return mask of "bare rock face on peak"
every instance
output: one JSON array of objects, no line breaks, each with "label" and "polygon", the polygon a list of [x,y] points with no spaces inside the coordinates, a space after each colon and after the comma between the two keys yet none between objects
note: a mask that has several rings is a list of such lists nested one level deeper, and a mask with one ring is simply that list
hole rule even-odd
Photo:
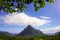
[{"label": "bare rock face on peak", "polygon": [[44,34],[39,30],[35,29],[30,25],[28,25],[22,32],[17,35],[20,36],[34,36],[32,35],[40,36]]}]

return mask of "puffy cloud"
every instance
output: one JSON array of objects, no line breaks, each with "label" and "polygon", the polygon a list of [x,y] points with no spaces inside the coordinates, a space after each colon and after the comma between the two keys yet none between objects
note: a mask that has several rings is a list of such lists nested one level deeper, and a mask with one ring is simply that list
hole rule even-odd
[{"label": "puffy cloud", "polygon": [[42,31],[45,33],[55,33],[60,31],[60,25],[52,28],[49,28]]},{"label": "puffy cloud", "polygon": [[40,16],[40,18],[45,19],[52,19],[50,17],[42,16]]},{"label": "puffy cloud", "polygon": [[51,22],[51,20],[41,19],[34,17],[28,16],[27,14],[23,13],[17,13],[19,14],[15,13],[16,14],[12,13],[14,14],[6,15],[4,21],[6,24],[12,25],[10,24],[21,25],[28,25],[37,26],[41,26],[50,22]]}]

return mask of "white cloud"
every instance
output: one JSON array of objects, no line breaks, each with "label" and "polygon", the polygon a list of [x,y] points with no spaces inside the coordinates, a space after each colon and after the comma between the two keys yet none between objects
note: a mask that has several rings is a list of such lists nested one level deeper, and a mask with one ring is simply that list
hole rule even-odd
[{"label": "white cloud", "polygon": [[42,31],[45,33],[55,33],[60,31],[60,25],[52,28],[49,28]]},{"label": "white cloud", "polygon": [[40,16],[40,18],[45,19],[52,19],[50,17],[42,16]]},{"label": "white cloud", "polygon": [[51,20],[41,19],[37,19],[39,18],[29,16],[24,13],[17,13],[19,14],[15,13],[14,14],[6,15],[4,21],[5,23],[11,25],[11,24],[20,25],[27,25],[38,26],[42,26],[43,25],[51,22]]}]

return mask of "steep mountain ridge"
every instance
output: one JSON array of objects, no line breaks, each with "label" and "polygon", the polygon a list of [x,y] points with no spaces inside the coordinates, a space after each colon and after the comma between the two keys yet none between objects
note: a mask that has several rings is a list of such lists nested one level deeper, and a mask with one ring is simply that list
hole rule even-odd
[{"label": "steep mountain ridge", "polygon": [[39,30],[35,29],[30,25],[28,25],[22,32],[17,35],[20,36],[27,36],[31,35],[34,36],[32,35],[40,36],[44,34]]}]

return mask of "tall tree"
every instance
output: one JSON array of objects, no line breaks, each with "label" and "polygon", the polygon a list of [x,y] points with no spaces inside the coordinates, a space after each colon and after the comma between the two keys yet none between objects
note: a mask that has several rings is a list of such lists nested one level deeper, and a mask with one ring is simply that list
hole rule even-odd
[{"label": "tall tree", "polygon": [[27,8],[26,4],[28,4],[28,5],[33,2],[35,10],[36,11],[38,11],[38,9],[43,8],[46,4],[48,2],[52,4],[53,2],[54,4],[54,0],[0,0],[0,10],[3,10],[5,12],[11,12],[9,13],[15,12],[22,11],[20,12],[24,11],[25,8]]}]

